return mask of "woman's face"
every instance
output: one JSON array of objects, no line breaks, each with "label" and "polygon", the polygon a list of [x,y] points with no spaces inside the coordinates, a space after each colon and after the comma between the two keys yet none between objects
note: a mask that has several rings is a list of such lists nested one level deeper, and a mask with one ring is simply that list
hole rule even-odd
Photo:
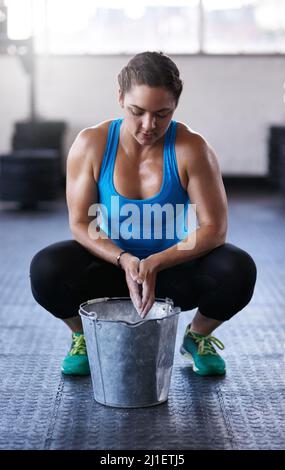
[{"label": "woman's face", "polygon": [[162,137],[166,133],[176,107],[175,99],[170,91],[162,87],[150,87],[146,85],[134,85],[128,93],[123,97],[119,90],[119,101],[121,106],[124,110],[124,122],[127,129],[136,140],[142,145],[152,145]]}]

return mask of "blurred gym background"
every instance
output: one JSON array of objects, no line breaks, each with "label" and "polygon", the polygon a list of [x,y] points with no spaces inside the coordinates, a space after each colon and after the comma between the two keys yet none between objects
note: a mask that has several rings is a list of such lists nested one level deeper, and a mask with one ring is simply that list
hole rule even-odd
[{"label": "blurred gym background", "polygon": [[[282,449],[285,443],[284,374],[284,324],[285,156],[285,0],[129,0],[0,0],[0,282],[1,385],[0,390],[0,449]],[[161,50],[170,55],[179,67],[184,83],[184,89],[174,118],[184,122],[205,137],[217,152],[229,201],[229,241],[248,251],[255,259],[258,269],[258,279],[253,300],[247,308],[219,331],[218,335],[226,344],[225,357],[228,363],[229,373],[223,382],[195,377],[183,366],[177,352],[169,403],[151,410],[131,411],[106,409],[94,402],[89,378],[69,380],[60,376],[60,363],[70,342],[70,336],[65,326],[37,305],[31,295],[29,285],[29,264],[35,252],[51,243],[70,238],[65,198],[65,163],[69,149],[79,130],[107,119],[121,117],[117,98],[117,74],[135,53],[146,50]],[[179,338],[193,311],[180,318]],[[152,434],[146,427],[151,422]],[[193,432],[184,432],[191,425]]]}]

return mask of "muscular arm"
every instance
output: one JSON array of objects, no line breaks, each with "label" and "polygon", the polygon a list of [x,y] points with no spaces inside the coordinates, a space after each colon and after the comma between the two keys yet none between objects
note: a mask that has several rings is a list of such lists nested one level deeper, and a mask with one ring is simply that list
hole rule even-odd
[{"label": "muscular arm", "polygon": [[186,134],[183,153],[185,152],[186,169],[188,177],[188,185],[187,189],[191,204],[196,204],[197,217],[199,225],[199,228],[185,240],[159,253],[152,255],[151,257],[156,265],[158,271],[199,257],[205,254],[224,243],[226,238],[227,224],[227,199],[218,164],[217,159],[213,151],[201,136],[194,134],[187,141],[187,134]]},{"label": "muscular arm", "polygon": [[94,159],[99,158],[96,154],[96,147],[98,150],[98,143],[102,137],[102,130],[97,128],[86,129],[78,135],[70,150],[67,161],[67,185],[66,190],[67,202],[69,213],[69,222],[72,233],[75,239],[93,254],[113,264],[117,264],[116,258],[122,250],[105,234],[105,239],[99,237],[96,239],[91,239],[88,229],[90,223],[94,217],[88,216],[88,211],[90,206],[98,201],[98,192],[93,170]]},{"label": "muscular arm", "polygon": [[[105,144],[104,135],[102,139],[102,130],[97,128],[84,130],[79,134],[71,148],[68,156],[67,165],[67,201],[69,213],[69,219],[70,227],[75,239],[88,250],[93,254],[113,264],[117,265],[116,257],[122,250],[101,230],[105,238],[97,237],[94,239],[90,236],[89,225],[92,219],[88,214],[90,206],[98,202],[98,192],[97,185],[94,174],[94,160],[99,159],[99,155]],[[125,272],[126,280],[132,301],[138,312],[140,311],[141,301],[139,287],[134,279],[138,271],[139,259],[129,254],[125,254],[121,260],[121,265]]]}]

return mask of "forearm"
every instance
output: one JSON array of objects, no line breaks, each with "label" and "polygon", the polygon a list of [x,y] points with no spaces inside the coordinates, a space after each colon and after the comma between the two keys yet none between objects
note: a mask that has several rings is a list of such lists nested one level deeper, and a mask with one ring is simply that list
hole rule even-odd
[{"label": "forearm", "polygon": [[209,226],[202,226],[188,236],[188,238],[169,248],[161,252],[151,255],[158,272],[164,269],[189,261],[193,260],[202,256],[213,250],[215,248],[225,243],[226,233],[218,233],[217,230]]},{"label": "forearm", "polygon": [[[108,262],[117,265],[117,257],[122,250],[121,248],[114,243],[111,239],[107,237],[106,233],[101,230],[101,236],[94,237],[89,231],[89,223],[77,223],[70,226],[74,238],[90,252],[96,256],[103,259]],[[104,237],[103,239],[102,234]]]}]

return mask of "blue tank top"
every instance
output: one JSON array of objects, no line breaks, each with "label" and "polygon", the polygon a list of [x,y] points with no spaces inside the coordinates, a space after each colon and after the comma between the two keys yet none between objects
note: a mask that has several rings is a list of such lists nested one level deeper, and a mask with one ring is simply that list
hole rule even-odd
[{"label": "blue tank top", "polygon": [[163,181],[159,192],[152,197],[144,199],[129,199],[119,194],[115,188],[113,179],[116,156],[119,142],[120,130],[123,119],[121,118],[112,121],[109,125],[107,141],[101,167],[98,183],[98,198],[100,205],[100,219],[99,226],[119,247],[142,259],[150,255],[164,250],[179,242],[187,236],[187,209],[190,202],[188,195],[181,184],[178,172],[175,150],[176,129],[177,125],[176,121],[172,120],[165,135],[163,154]]}]

